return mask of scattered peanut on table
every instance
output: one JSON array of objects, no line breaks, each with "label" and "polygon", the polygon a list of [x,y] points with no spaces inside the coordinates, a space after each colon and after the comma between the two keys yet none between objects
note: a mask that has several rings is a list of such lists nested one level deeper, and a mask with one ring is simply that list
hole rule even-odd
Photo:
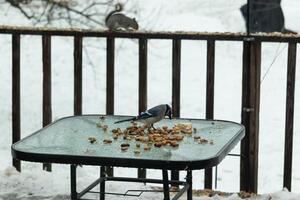
[{"label": "scattered peanut on table", "polygon": [[[138,142],[133,146],[135,147],[133,151],[135,155],[139,155],[143,149],[145,151],[150,151],[152,146],[156,148],[160,148],[163,146],[169,146],[175,148],[179,148],[181,142],[185,137],[189,137],[196,133],[197,129],[192,127],[192,123],[180,123],[176,124],[171,128],[165,125],[161,127],[155,129],[147,127],[143,125],[139,125],[133,121],[129,126],[122,130],[121,128],[116,128],[111,130],[112,135],[111,138],[113,139],[104,139],[103,142],[105,144],[109,144],[113,143],[113,140],[118,140],[120,137],[124,142],[120,146],[122,152],[126,152],[130,147],[129,141],[132,140]],[[201,144],[214,144],[213,140],[209,140],[196,134],[193,138],[196,143]],[[105,123],[105,117],[100,117],[100,121],[97,125],[97,127],[101,128],[104,132],[108,132],[109,127]],[[92,145],[98,141],[95,137],[89,137],[88,139]]]}]

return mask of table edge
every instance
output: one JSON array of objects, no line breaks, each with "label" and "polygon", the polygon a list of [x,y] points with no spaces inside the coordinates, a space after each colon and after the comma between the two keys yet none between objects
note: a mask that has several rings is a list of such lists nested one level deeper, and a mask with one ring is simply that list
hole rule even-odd
[{"label": "table edge", "polygon": [[[220,163],[225,157],[234,147],[245,135],[245,127],[241,124],[235,122],[223,120],[209,120],[212,121],[229,122],[241,126],[241,129],[236,133],[236,137],[232,138],[229,144],[225,146],[213,157],[208,158],[204,160],[181,161],[177,160],[172,161],[154,160],[147,159],[129,158],[116,158],[112,159],[107,157],[83,156],[71,155],[61,155],[38,153],[33,153],[19,150],[15,148],[15,145],[19,143],[21,140],[11,145],[11,154],[15,159],[33,162],[49,163],[70,164],[106,166],[126,167],[156,169],[180,170],[191,169],[200,169],[209,168],[214,166]],[[61,118],[48,125],[49,126],[55,123],[64,119],[75,117],[86,116],[104,116],[100,114],[90,114],[88,115],[83,115],[69,116]],[[206,120],[204,119],[177,118],[174,119],[191,120]],[[22,140],[27,138],[33,135],[38,133],[41,129],[29,135],[22,139]],[[131,116],[115,115],[104,115],[107,116],[129,117]]]}]

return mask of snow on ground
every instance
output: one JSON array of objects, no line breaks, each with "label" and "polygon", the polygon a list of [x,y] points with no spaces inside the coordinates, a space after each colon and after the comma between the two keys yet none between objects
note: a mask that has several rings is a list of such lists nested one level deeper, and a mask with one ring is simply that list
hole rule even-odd
[{"label": "snow on ground", "polygon": [[[297,192],[300,188],[300,161],[298,157],[294,156],[293,165],[292,193],[282,190],[285,107],[287,44],[264,43],[262,47],[262,78],[268,70],[274,58],[278,56],[267,75],[261,83],[261,106],[258,192],[265,194],[253,199],[300,199]],[[69,167],[62,165],[53,165],[53,172],[49,173],[41,170],[41,164],[23,162],[21,175],[11,168],[11,157],[10,153],[11,137],[11,37],[7,35],[0,35],[0,130],[1,134],[0,143],[0,199],[61,199],[68,198],[69,192]],[[238,8],[247,1],[219,0],[211,1],[207,0],[195,1],[190,0],[156,1],[129,1],[128,6],[136,6],[139,11],[140,28],[147,30],[181,30],[204,31],[245,31],[244,24]],[[242,42],[216,42],[215,107],[215,118],[240,122],[242,56]],[[22,36],[21,51],[21,83],[22,137],[26,136],[42,126],[42,109],[41,37],[35,36]],[[182,117],[205,118],[206,41],[182,41],[182,98],[181,111]],[[125,114],[136,115],[138,107],[137,84],[138,60],[137,54],[138,48],[136,40],[117,39],[115,91],[115,114]],[[72,38],[66,38],[54,37],[52,41],[52,60],[53,120],[73,114],[73,81]],[[105,107],[105,39],[89,38],[83,40],[88,54],[84,54],[83,77],[83,113],[105,113]],[[171,103],[171,41],[149,40],[148,70],[148,106],[164,103]],[[229,192],[237,192],[239,188],[239,157],[226,157],[218,167],[218,190]],[[283,0],[282,4],[286,15],[287,27],[299,31],[300,29],[297,19],[298,14],[296,9],[299,4],[298,0]],[[8,24],[31,25],[22,16],[13,9],[0,5],[0,24]],[[85,166],[78,170],[79,189],[91,182],[99,172],[98,168]],[[300,140],[299,114],[299,70],[297,70],[294,137],[294,144],[298,144]],[[126,191],[127,187],[138,188],[150,187],[149,185],[113,183],[108,185],[107,189],[111,191]],[[203,171],[194,171],[194,189],[203,189]],[[117,168],[116,174],[136,177],[136,170],[131,169]],[[141,199],[162,199],[162,194],[144,194]],[[148,177],[158,178],[162,175],[156,170],[148,170]],[[236,194],[227,198],[216,196],[210,199],[239,199]],[[300,153],[300,145],[294,145],[294,155]],[[107,199],[131,199],[111,196]],[[232,151],[239,154],[239,146]],[[208,197],[198,197],[194,199],[208,199]],[[181,179],[185,178],[182,173]],[[298,52],[298,63],[300,57]]]},{"label": "snow on ground", "polygon": [[[68,169],[60,170],[56,169],[50,173],[40,169],[33,173],[32,169],[27,168],[22,171],[22,173],[17,172],[14,168],[10,167],[0,172],[0,178],[9,181],[0,181],[0,200],[10,199],[25,200],[52,200],[69,199],[69,195],[66,191],[69,187],[69,176],[64,172]],[[251,200],[264,200],[268,199],[277,200],[296,200],[300,198],[300,194],[291,193],[285,190],[275,192],[252,197]],[[127,189],[153,189],[150,185],[146,185],[134,183],[127,183],[125,188],[123,183],[116,182],[112,183],[107,181],[106,186],[106,192],[126,192]],[[202,196],[194,196],[194,200],[206,200],[210,199],[215,200],[237,200],[241,199],[236,193],[225,197],[217,195],[212,197]],[[89,179],[89,181],[93,181],[92,177],[89,170],[79,168],[78,173],[79,182],[78,183],[79,188],[82,188],[83,184],[82,183],[84,179]],[[156,193],[154,196],[153,193],[144,193],[140,199],[151,200],[163,199],[163,193]],[[133,199],[135,198],[125,197],[107,196],[107,199]],[[95,198],[94,194],[89,196],[85,198]],[[186,199],[185,195],[180,199]],[[65,165],[60,167],[65,168]],[[53,178],[58,177],[60,178]]]}]

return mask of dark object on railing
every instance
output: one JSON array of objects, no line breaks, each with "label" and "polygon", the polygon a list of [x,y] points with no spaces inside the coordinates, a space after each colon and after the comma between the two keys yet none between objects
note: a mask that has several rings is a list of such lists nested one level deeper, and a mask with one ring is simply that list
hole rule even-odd
[{"label": "dark object on railing", "polygon": [[[52,118],[51,97],[51,36],[49,35],[44,35],[42,38],[42,46],[43,52],[42,50],[43,64],[43,128],[52,122]],[[49,171],[51,171],[51,164],[44,163],[43,165],[43,169]]]},{"label": "dark object on railing", "polygon": [[139,27],[137,22],[135,18],[131,18],[122,13],[120,13],[123,9],[123,5],[119,3],[115,5],[115,10],[111,11],[106,17],[105,20],[105,24],[108,29],[112,31],[120,31],[124,30],[129,31],[134,30],[138,30]]},{"label": "dark object on railing", "polygon": [[261,62],[261,42],[244,42],[243,53],[243,64],[242,99],[242,123],[246,129],[246,134],[244,138],[241,143],[241,159],[240,182],[240,190],[244,191],[257,193],[258,162],[258,146],[259,124],[259,117],[260,95],[260,84]]},{"label": "dark object on railing", "polygon": [[[181,66],[181,40],[175,39],[173,40],[172,49],[172,105],[173,117],[180,117],[180,94]],[[171,180],[179,180],[179,171],[171,171]],[[172,185],[175,186],[177,185]]]},{"label": "dark object on railing", "polygon": [[[139,109],[139,113],[144,111],[147,110],[147,39],[139,39],[139,89],[138,87],[139,93],[139,106],[138,111]],[[138,169],[138,178],[146,178],[146,169]]]},{"label": "dark object on railing", "polygon": [[295,88],[295,82],[296,66],[297,44],[295,43],[289,43],[288,54],[287,79],[286,100],[286,111],[285,132],[285,140],[284,161],[284,174],[283,187],[286,187],[290,192],[291,190],[292,168],[293,143],[293,136],[294,114],[294,110]]},{"label": "dark object on railing", "polygon": [[[284,15],[280,4],[281,0],[250,0],[249,2],[250,8],[249,6],[250,11],[248,16],[248,4],[243,5],[240,9],[246,23],[246,26],[250,33],[259,32],[273,32],[292,33],[296,33],[293,31],[289,30],[285,28],[285,24]],[[250,21],[249,26],[248,25],[248,21],[249,23]]]},{"label": "dark object on railing", "polygon": [[[20,35],[18,34],[13,34],[12,37],[12,143],[14,143],[20,140]],[[21,171],[21,164],[19,160],[13,159],[13,166],[19,171]]]},{"label": "dark object on railing", "polygon": [[[114,113],[114,70],[115,50],[115,38],[113,37],[107,37],[107,65],[106,84],[106,114],[109,115],[113,115]],[[107,166],[105,171],[109,176],[113,176],[113,167],[111,167]]]},{"label": "dark object on railing", "polygon": [[[215,41],[213,40],[208,40],[207,43],[207,67],[206,86],[206,119],[213,119],[214,117],[214,84],[215,54]],[[208,168],[210,169],[205,169],[205,171],[204,188],[208,189],[212,189],[212,168]]]},{"label": "dark object on railing", "polygon": [[82,37],[80,36],[75,36],[74,39],[74,115],[81,115],[82,113]]}]

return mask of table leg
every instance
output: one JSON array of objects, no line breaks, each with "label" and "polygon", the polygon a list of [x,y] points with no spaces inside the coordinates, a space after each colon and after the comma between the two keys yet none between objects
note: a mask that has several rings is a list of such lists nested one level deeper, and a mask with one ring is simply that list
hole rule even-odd
[{"label": "table leg", "polygon": [[163,186],[164,196],[164,200],[170,200],[169,185],[168,180],[169,182],[168,177],[168,171],[166,170],[162,170],[163,180]]},{"label": "table leg", "polygon": [[187,200],[192,200],[192,172],[191,170],[187,170],[187,172],[186,181],[189,186],[187,192]]},{"label": "table leg", "polygon": [[[102,179],[100,181],[100,200],[105,200],[105,181],[106,180]],[[104,178],[106,176],[105,173],[105,168],[106,167],[102,166],[100,168],[100,178]]]},{"label": "table leg", "polygon": [[[177,170],[171,170],[171,180],[174,181],[179,181],[179,171]],[[175,183],[172,183],[171,186],[174,187],[179,188],[179,185]]]},{"label": "table leg", "polygon": [[70,169],[70,173],[71,189],[71,200],[77,200],[77,196],[76,185],[77,184],[76,181],[76,169],[77,165],[71,164]]}]

